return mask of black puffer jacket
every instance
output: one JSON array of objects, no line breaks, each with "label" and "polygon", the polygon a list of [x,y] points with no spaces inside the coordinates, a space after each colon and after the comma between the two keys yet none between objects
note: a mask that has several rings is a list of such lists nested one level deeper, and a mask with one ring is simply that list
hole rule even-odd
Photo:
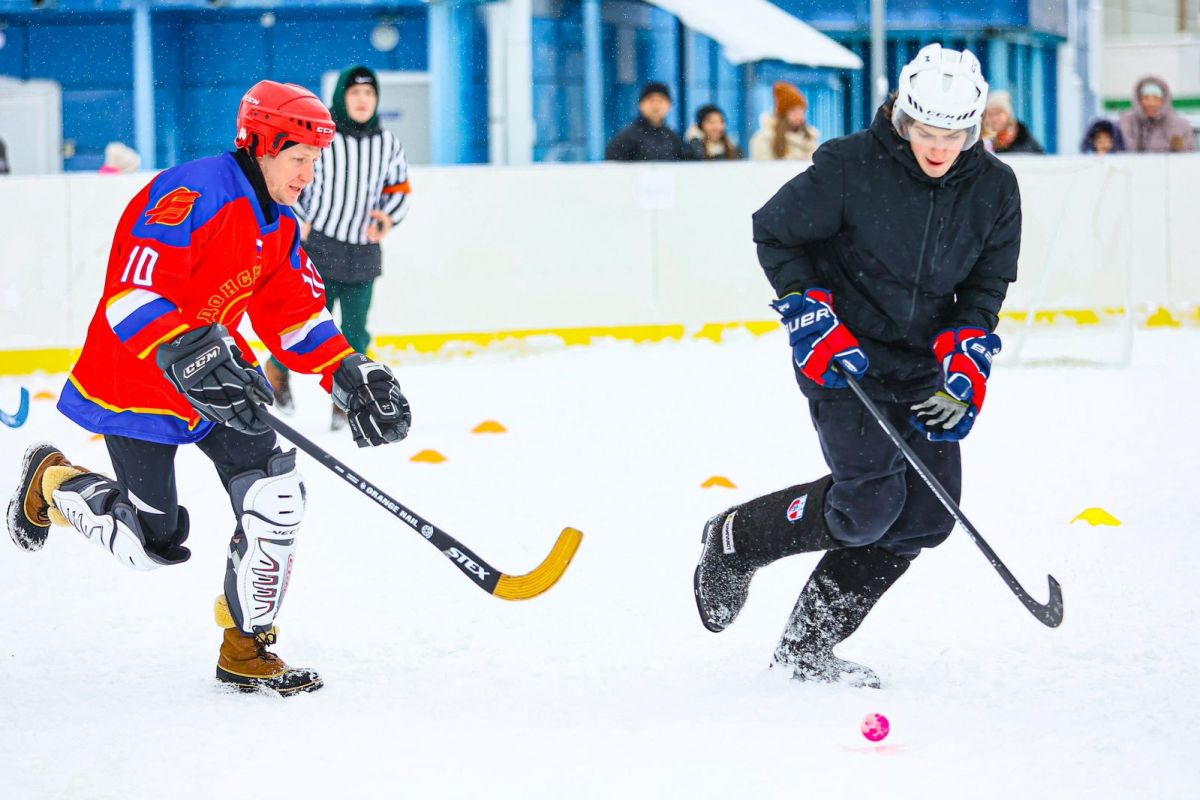
[{"label": "black puffer jacket", "polygon": [[677,133],[664,125],[660,127],[653,126],[643,117],[639,116],[635,121],[618,132],[607,145],[605,159],[612,161],[675,161],[690,160],[691,152]]},{"label": "black puffer jacket", "polygon": [[[832,291],[837,316],[859,339],[871,362],[862,386],[876,399],[903,402],[922,399],[937,388],[940,370],[929,348],[933,335],[944,328],[970,325],[994,330],[1009,283],[1016,279],[1021,232],[1021,208],[1017,181],[1011,169],[978,145],[961,154],[947,175],[937,180],[923,174],[907,142],[894,133],[887,108],[880,110],[868,130],[829,141],[816,150],[813,166],[784,185],[752,219],[761,265],[779,297],[818,286]],[[821,397],[832,391],[819,386],[796,372],[805,396]]]}]

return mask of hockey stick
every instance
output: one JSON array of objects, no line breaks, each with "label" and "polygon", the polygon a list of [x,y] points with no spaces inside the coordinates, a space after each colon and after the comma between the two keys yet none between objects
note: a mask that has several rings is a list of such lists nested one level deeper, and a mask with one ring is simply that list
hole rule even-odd
[{"label": "hockey stick", "polygon": [[853,391],[921,478],[985,555],[989,562],[1030,613],[1039,621],[1050,627],[1056,627],[1061,624],[1063,616],[1063,599],[1060,585],[1054,577],[1048,575],[1050,597],[1046,604],[1039,603],[1026,591],[966,517],[948,492],[932,474],[892,425],[884,417],[853,376],[841,371]]},{"label": "hockey stick", "polygon": [[492,595],[508,600],[525,600],[544,593],[559,580],[569,565],[584,535],[574,528],[564,528],[545,560],[533,570],[525,575],[511,576],[498,571],[450,535],[410,510],[347,467],[330,454],[260,406],[259,415],[264,423],[412,528],[437,548],[482,589]]},{"label": "hockey stick", "polygon": [[20,402],[18,410],[12,415],[0,409],[0,422],[9,427],[13,428],[17,428],[23,425],[28,417],[30,397],[27,388],[22,387],[20,391]]}]

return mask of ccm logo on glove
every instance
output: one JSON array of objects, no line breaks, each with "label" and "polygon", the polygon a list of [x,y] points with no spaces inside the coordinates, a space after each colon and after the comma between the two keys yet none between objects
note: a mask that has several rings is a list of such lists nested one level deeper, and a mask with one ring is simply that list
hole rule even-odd
[{"label": "ccm logo on glove", "polygon": [[205,352],[183,370],[183,378],[190,378],[207,364],[215,359],[221,354],[222,350],[220,347],[215,347]]}]

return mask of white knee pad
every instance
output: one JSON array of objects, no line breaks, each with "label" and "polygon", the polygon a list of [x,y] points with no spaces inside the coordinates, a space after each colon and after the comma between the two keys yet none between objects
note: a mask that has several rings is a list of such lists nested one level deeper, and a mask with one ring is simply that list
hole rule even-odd
[{"label": "white knee pad", "polygon": [[298,531],[305,507],[305,488],[295,466],[295,450],[272,456],[266,472],[255,470],[235,476],[230,483],[230,492],[239,522],[239,530],[231,540],[225,585],[225,592],[234,621],[244,633],[255,633],[267,630],[271,627],[284,597],[291,571]]},{"label": "white knee pad", "polygon": [[53,504],[69,524],[81,533],[90,541],[107,551],[123,564],[136,570],[149,571],[170,562],[147,551],[146,540],[135,510],[121,492],[119,485],[106,477],[93,473],[86,473],[65,482],[52,492]]}]

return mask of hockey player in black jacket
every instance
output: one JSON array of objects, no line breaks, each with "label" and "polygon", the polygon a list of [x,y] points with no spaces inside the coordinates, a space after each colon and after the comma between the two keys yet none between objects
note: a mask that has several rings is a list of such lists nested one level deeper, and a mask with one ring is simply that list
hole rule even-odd
[{"label": "hockey player in black jacket", "polygon": [[1020,198],[1015,174],[978,143],[988,88],[974,54],[927,45],[901,73],[897,95],[879,110],[868,130],[828,142],[816,151],[813,166],[790,181],[752,218],[760,262],[779,299],[773,303],[789,333],[795,369],[831,474],[754,500],[721,513],[707,522],[694,588],[702,623],[716,633],[732,623],[745,603],[754,571],[780,558],[802,552],[827,551],[803,589],[771,662],[797,679],[879,686],[872,670],[834,657],[833,648],[854,632],[883,593],[903,575],[920,551],[945,541],[954,521],[846,386],[846,373],[855,377],[957,501],[961,485],[959,442],[970,430],[982,406],[992,357],[1001,349],[995,329],[1009,282],[1015,281],[1021,230]]}]

